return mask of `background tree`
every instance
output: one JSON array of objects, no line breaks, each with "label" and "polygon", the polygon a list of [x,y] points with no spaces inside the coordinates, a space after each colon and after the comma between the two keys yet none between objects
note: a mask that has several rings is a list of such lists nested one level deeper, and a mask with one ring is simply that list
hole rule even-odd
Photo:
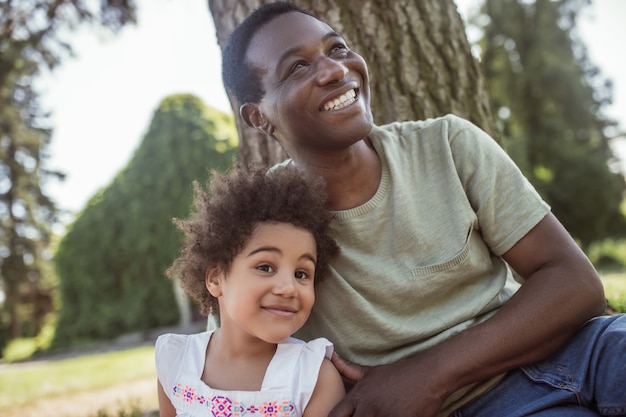
[{"label": "background tree", "polygon": [[586,249],[592,241],[626,233],[626,224],[619,207],[623,199],[624,181],[622,174],[610,168],[616,166],[606,133],[616,123],[602,115],[602,107],[611,101],[611,83],[602,77],[598,69],[589,60],[585,49],[576,32],[577,17],[590,0],[485,0],[482,16],[472,20],[482,23],[484,36],[480,43],[482,51],[482,64],[494,110],[503,129],[506,149],[538,190],[551,205],[556,215]]},{"label": "background tree", "polygon": [[69,346],[82,339],[99,339],[110,338],[126,332],[143,330],[177,323],[179,313],[171,284],[163,273],[177,255],[180,244],[179,233],[171,221],[173,217],[186,217],[191,207],[192,181],[197,180],[203,185],[207,181],[209,169],[223,170],[230,167],[236,152],[237,140],[233,117],[207,107],[199,98],[191,95],[174,95],[163,100],[155,112],[146,135],[126,168],[119,173],[112,183],[93,198],[71,226],[59,246],[55,259],[60,283],[61,306],[53,346]]},{"label": "background tree", "polygon": [[103,0],[99,10],[93,10],[80,0],[50,0],[16,1],[0,0],[0,274],[5,299],[0,314],[0,347],[10,338],[36,335],[41,328],[46,314],[52,310],[52,278],[45,270],[50,256],[47,252],[50,235],[50,227],[56,220],[56,209],[54,204],[44,193],[41,186],[47,178],[63,176],[59,173],[45,169],[46,152],[53,132],[47,127],[46,114],[39,106],[38,95],[32,86],[43,68],[52,69],[72,50],[59,33],[83,23],[89,23],[115,30],[134,20],[134,6],[131,0]]},{"label": "background tree", "polygon": [[[391,1],[334,0],[297,0],[292,2],[313,12],[346,37],[349,46],[363,56],[369,64],[372,93],[372,106],[376,123],[381,124],[396,120],[421,119],[452,113],[469,119],[497,138],[497,134],[479,65],[472,55],[461,18],[452,0]],[[239,160],[244,163],[254,162],[275,163],[285,158],[277,144],[245,125],[238,116],[239,104],[230,96],[240,136]],[[233,28],[252,11],[268,0],[207,0],[215,24],[219,46],[223,49]]]}]

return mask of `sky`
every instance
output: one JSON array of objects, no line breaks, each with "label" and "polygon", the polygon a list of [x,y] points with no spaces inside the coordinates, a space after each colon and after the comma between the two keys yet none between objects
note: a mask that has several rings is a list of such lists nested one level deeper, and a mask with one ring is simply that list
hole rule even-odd
[{"label": "sky", "polygon": [[[69,212],[63,219],[67,224],[100,189],[107,186],[119,171],[127,165],[146,132],[154,111],[162,99],[172,94],[190,93],[198,96],[209,106],[225,112],[232,112],[221,81],[221,57],[207,0],[138,0],[138,25],[126,27],[116,36],[98,34],[93,30],[82,29],[66,37],[75,50],[75,58],[68,58],[51,73],[44,76],[37,87],[41,93],[42,107],[51,112],[50,123],[54,130],[47,168],[62,170],[67,176],[64,182],[49,181],[44,189],[60,208]],[[594,0],[592,7],[588,7],[579,23],[581,35],[589,50],[590,58],[614,84],[614,103],[605,113],[619,122],[622,130],[626,130],[626,55],[623,51],[623,41],[626,37],[626,0]],[[475,6],[476,0],[455,0],[463,16]],[[626,146],[621,143],[615,146],[617,151],[626,155]]]}]

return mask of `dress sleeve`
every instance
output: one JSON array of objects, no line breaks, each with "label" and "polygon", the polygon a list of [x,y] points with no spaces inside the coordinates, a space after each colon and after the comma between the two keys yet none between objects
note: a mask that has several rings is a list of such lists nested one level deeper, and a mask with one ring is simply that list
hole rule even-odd
[{"label": "dress sleeve", "polygon": [[165,334],[158,337],[155,344],[155,362],[158,379],[169,398],[173,387],[181,367],[184,350],[186,344],[187,336],[178,334]]},{"label": "dress sleeve", "polygon": [[320,368],[323,360],[331,358],[333,350],[333,344],[325,338],[317,338],[306,343],[302,349],[298,364],[298,390],[299,402],[303,411],[309,402],[316,385],[319,375]]}]

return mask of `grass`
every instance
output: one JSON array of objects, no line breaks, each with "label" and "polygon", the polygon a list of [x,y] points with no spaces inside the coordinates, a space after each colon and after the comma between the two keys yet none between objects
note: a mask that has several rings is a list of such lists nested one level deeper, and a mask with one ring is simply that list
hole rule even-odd
[{"label": "grass", "polygon": [[0,370],[0,410],[20,407],[39,399],[64,396],[91,391],[115,385],[124,382],[151,377],[157,378],[154,363],[154,346],[146,346],[126,350],[103,353],[89,354],[73,358],[51,361],[34,362],[8,366]]},{"label": "grass", "polygon": [[90,417],[158,417],[158,412],[154,412],[148,413],[144,412],[139,406],[131,404],[130,407],[123,408],[115,412],[105,411],[107,410],[101,410],[89,416]]}]

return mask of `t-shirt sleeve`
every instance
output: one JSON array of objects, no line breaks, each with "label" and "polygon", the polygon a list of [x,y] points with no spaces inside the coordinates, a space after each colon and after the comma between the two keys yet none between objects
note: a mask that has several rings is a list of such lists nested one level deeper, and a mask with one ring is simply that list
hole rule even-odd
[{"label": "t-shirt sleeve", "polygon": [[449,127],[449,141],[456,168],[468,198],[477,215],[480,230],[485,241],[495,254],[501,255],[510,249],[549,213],[550,208],[504,150],[485,132],[470,122],[454,116],[447,116]]},{"label": "t-shirt sleeve", "polygon": [[170,396],[171,389],[174,385],[180,369],[187,337],[186,335],[172,334],[165,334],[158,337],[155,344],[155,362],[158,379],[167,395]]}]

